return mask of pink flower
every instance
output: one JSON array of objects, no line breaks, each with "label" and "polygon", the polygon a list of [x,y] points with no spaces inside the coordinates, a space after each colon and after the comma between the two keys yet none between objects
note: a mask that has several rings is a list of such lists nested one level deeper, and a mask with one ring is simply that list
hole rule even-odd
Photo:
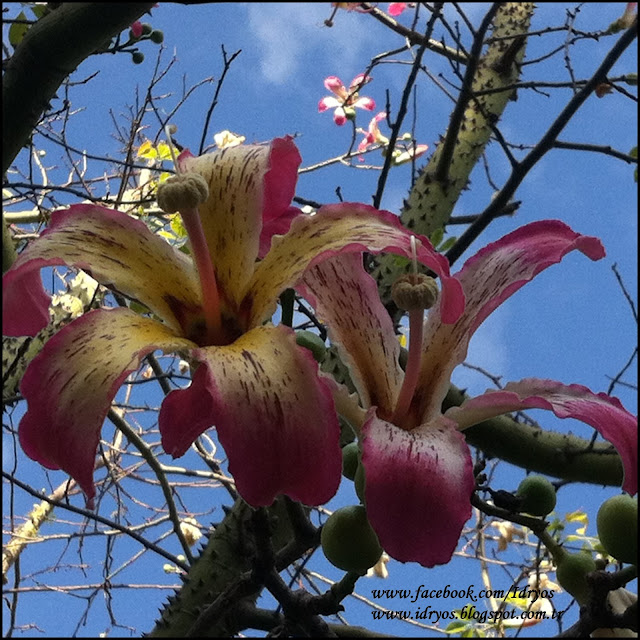
[{"label": "pink flower", "polygon": [[409,4],[413,3],[392,2],[394,3],[389,3],[388,9],[388,13],[392,16],[397,16],[402,14]]},{"label": "pink flower", "polygon": [[348,91],[344,86],[339,78],[335,76],[330,76],[325,79],[324,84],[326,88],[334,94],[334,96],[328,96],[321,99],[318,105],[318,111],[322,112],[335,107],[334,116],[334,122],[340,126],[344,125],[348,119],[353,119],[355,116],[355,108],[365,109],[371,111],[375,109],[375,104],[374,100],[368,97],[359,97],[358,92],[361,87],[373,79],[369,76],[365,76],[365,74],[360,74],[353,79]]},{"label": "pink flower", "polygon": [[142,23],[139,21],[134,21],[136,22],[132,23],[130,28],[132,33],[135,38],[139,38],[142,36],[143,30]]},{"label": "pink flower", "polygon": [[551,409],[560,418],[573,417],[591,425],[618,450],[625,472],[623,488],[633,495],[637,490],[637,419],[624,409],[617,399],[579,385],[565,385],[551,380],[527,379],[507,384],[503,390],[492,390],[441,413],[442,402],[448,390],[453,369],[465,359],[469,342],[476,329],[500,304],[547,267],[558,262],[570,251],[579,250],[594,261],[605,256],[599,239],[577,234],[562,222],[550,220],[529,224],[478,251],[454,277],[465,293],[465,311],[452,321],[450,310],[451,296],[442,296],[431,309],[423,328],[422,311],[410,311],[409,354],[405,374],[398,365],[399,345],[392,322],[378,296],[375,282],[364,270],[358,255],[339,255],[307,271],[299,288],[327,325],[332,342],[339,347],[367,414],[355,418],[361,422],[360,439],[366,482],[365,495],[368,517],[385,551],[400,562],[416,561],[427,568],[450,561],[464,524],[471,515],[470,497],[475,486],[470,452],[461,431],[488,418],[530,408]]},{"label": "pink flower", "polygon": [[[358,152],[363,153],[371,144],[388,144],[389,140],[380,131],[378,123],[387,117],[387,113],[383,111],[379,113],[371,119],[367,131],[360,129],[358,131],[366,135],[358,147]],[[363,161],[365,157],[360,157],[359,160]]]},{"label": "pink flower", "polygon": [[[95,495],[93,471],[102,425],[119,387],[147,354],[156,350],[185,353],[197,365],[190,387],[171,392],[162,403],[158,422],[164,451],[179,458],[204,431],[215,425],[240,495],[253,506],[269,505],[279,493],[308,505],[324,504],[337,491],[341,474],[339,427],[332,394],[336,383],[321,375],[309,351],[297,345],[292,329],[270,324],[281,291],[296,285],[307,268],[339,253],[388,250],[409,257],[412,237],[393,214],[346,202],[321,208],[314,216],[291,215],[300,156],[291,138],[274,139],[270,145],[241,145],[194,158],[187,150],[177,159],[181,174],[169,186],[187,186],[191,205],[162,199],[167,210],[178,208],[190,239],[191,257],[172,247],[140,221],[121,212],[90,204],[80,204],[53,213],[50,227],[26,248],[3,277],[3,323],[5,335],[35,335],[47,322],[48,297],[39,278],[40,269],[60,264],[89,270],[97,281],[144,305],[151,313],[142,317],[128,308],[96,309],[69,323],[47,342],[28,367],[20,387],[28,408],[19,425],[20,442],[26,454],[49,469],[63,469],[79,483],[91,506]],[[449,276],[448,262],[431,248],[417,257],[442,278],[446,298],[459,299],[459,284]],[[264,238],[264,229],[280,234],[280,219],[286,219],[286,236]]]},{"label": "pink flower", "polygon": [[[364,139],[360,143],[358,147],[358,152],[363,153],[370,145],[375,144],[388,145],[389,139],[381,133],[378,123],[387,117],[387,112],[380,112],[371,119],[367,131],[360,129],[357,130],[365,135]],[[397,166],[418,158],[428,150],[429,145],[407,145],[402,142],[398,142],[398,146],[392,151],[393,160],[393,164]],[[411,138],[410,134],[404,134],[403,139]],[[359,155],[359,161],[363,163],[364,157]],[[384,155],[387,150],[383,150]]]}]

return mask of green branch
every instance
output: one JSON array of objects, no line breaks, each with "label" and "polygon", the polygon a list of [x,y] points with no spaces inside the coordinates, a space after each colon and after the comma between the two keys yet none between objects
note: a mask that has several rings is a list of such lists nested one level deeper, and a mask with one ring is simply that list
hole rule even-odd
[{"label": "green branch", "polygon": [[3,176],[21,149],[27,142],[40,119],[48,108],[62,82],[102,43],[112,38],[152,8],[154,3],[62,3],[60,7],[41,19],[31,27],[9,60],[3,75],[3,129],[2,170]]},{"label": "green branch", "polygon": [[[519,63],[523,59],[525,38],[533,11],[534,3],[503,3],[498,6],[493,23],[492,40],[484,56],[479,57],[488,22],[477,32],[458,101],[452,114],[450,125],[447,132],[418,178],[401,213],[401,220],[407,228],[428,236],[445,226],[462,191],[467,185],[470,173],[484,152],[495,125],[514,93],[513,86],[520,74]],[[389,255],[378,258],[372,274],[378,283],[381,298],[386,305],[392,304],[390,296],[391,287],[399,275],[405,271],[407,261]],[[503,86],[505,91],[481,95],[475,95],[489,88],[495,90]]]},{"label": "green branch", "polygon": [[[27,144],[43,114],[50,108],[50,104],[63,81],[102,43],[111,39],[153,7],[153,3],[62,3],[58,8],[42,18],[29,29],[9,60],[4,71],[2,85],[3,118],[2,135],[2,175],[4,176],[23,146]],[[7,223],[3,216],[2,224],[3,274],[16,260],[16,253]]]}]

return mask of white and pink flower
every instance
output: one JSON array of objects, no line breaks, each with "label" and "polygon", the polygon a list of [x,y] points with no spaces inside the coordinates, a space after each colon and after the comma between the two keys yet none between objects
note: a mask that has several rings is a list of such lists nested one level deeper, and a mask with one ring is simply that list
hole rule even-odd
[{"label": "white and pink flower", "polygon": [[329,109],[335,109],[334,114],[334,121],[338,126],[343,126],[347,120],[355,118],[355,108],[359,108],[371,111],[375,110],[375,101],[371,98],[362,96],[361,98],[358,93],[362,86],[372,80],[371,76],[360,74],[352,80],[348,90],[344,86],[340,78],[333,76],[327,77],[324,82],[325,87],[335,95],[331,96],[326,96],[319,101],[318,108],[318,112],[323,112]]}]

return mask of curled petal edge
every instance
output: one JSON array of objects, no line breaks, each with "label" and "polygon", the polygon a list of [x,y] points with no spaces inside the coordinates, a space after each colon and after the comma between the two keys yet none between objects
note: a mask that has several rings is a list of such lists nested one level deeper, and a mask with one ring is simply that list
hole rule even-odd
[{"label": "curled petal edge", "polygon": [[549,410],[560,418],[575,418],[595,428],[603,438],[610,442],[618,452],[622,460],[624,471],[623,489],[633,496],[637,491],[638,461],[637,457],[638,433],[637,418],[627,411],[618,399],[602,393],[595,393],[586,387],[578,384],[567,385],[551,380],[530,378],[506,384],[503,390],[490,390],[480,396],[467,400],[459,407],[451,407],[444,415],[458,423],[460,429],[464,429],[487,419],[512,412],[535,408]]}]

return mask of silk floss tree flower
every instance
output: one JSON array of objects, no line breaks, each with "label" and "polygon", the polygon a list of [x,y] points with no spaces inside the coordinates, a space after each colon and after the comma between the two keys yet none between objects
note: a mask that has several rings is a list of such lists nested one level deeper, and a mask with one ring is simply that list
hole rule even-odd
[{"label": "silk floss tree flower", "polygon": [[329,109],[334,109],[334,122],[339,126],[343,126],[347,120],[351,120],[355,119],[355,108],[359,108],[371,111],[375,110],[375,103],[373,99],[368,97],[360,97],[358,93],[361,87],[372,80],[371,76],[364,74],[359,74],[352,81],[348,90],[344,86],[340,78],[333,76],[327,77],[324,82],[325,87],[335,95],[325,97],[320,100],[318,106],[318,111],[323,112]]},{"label": "silk floss tree flower", "polygon": [[[58,264],[87,270],[102,284],[147,307],[150,313],[141,315],[128,308],[95,309],[73,321],[51,338],[30,364],[20,384],[28,408],[19,425],[19,439],[26,454],[49,469],[63,469],[79,483],[91,507],[95,495],[93,469],[102,426],[114,396],[129,373],[137,370],[143,357],[156,350],[176,352],[189,359],[195,369],[190,386],[170,392],[161,405],[159,426],[164,450],[175,457],[183,455],[198,436],[214,424],[241,497],[254,506],[269,505],[279,493],[311,506],[324,503],[336,493],[342,471],[338,421],[332,393],[335,382],[320,375],[310,352],[297,344],[293,330],[270,324],[280,292],[295,285],[309,266],[342,252],[389,251],[410,256],[410,236],[393,214],[361,205],[342,203],[323,207],[313,216],[306,216],[290,205],[295,189],[300,156],[290,136],[273,140],[269,146],[241,145],[194,158],[187,150],[177,160],[178,175],[168,180],[157,195],[159,203],[167,212],[180,211],[190,242],[191,258],[173,247],[139,221],[123,213],[92,204],[79,204],[53,213],[49,227],[23,251],[3,279],[3,322],[6,335],[34,335],[48,322],[48,298],[40,278],[40,269]],[[442,277],[444,296],[458,300],[459,283],[450,277],[447,262],[431,248],[423,248],[417,258]],[[286,236],[272,235],[286,226]]]},{"label": "silk floss tree flower", "polygon": [[[548,266],[560,262],[566,254],[577,249],[594,261],[605,256],[599,239],[578,234],[560,221],[547,220],[526,225],[478,251],[454,277],[465,294],[465,311],[449,324],[451,298],[438,297],[434,281],[416,272],[399,280],[394,287],[395,304],[408,311],[410,332],[407,364],[404,374],[398,363],[399,345],[391,319],[379,299],[375,282],[364,270],[358,256],[350,255],[335,256],[305,273],[300,290],[314,306],[350,370],[364,410],[343,412],[358,428],[365,475],[365,498],[368,516],[385,552],[401,562],[416,561],[427,568],[450,561],[463,526],[471,514],[470,498],[475,486],[471,457],[462,430],[494,416],[532,408],[548,409],[561,418],[575,418],[592,426],[619,451],[625,471],[623,489],[633,495],[637,490],[637,421],[617,399],[579,385],[531,378],[507,384],[502,390],[492,390],[441,413],[453,369],[465,359],[469,342],[476,329],[499,305]],[[423,310],[430,308],[428,318],[423,325]]]},{"label": "silk floss tree flower", "polygon": [[[374,144],[379,144],[385,147],[389,144],[389,139],[381,133],[379,126],[380,122],[386,119],[387,113],[383,111],[378,113],[371,119],[367,131],[358,128],[357,131],[364,134],[365,136],[358,146],[358,152],[362,153],[366,151],[368,147]],[[428,150],[428,145],[424,144],[417,145],[411,142],[408,146],[403,142],[404,148],[394,148],[392,154],[393,164],[397,166],[418,158]],[[412,141],[412,135],[407,133],[400,137],[404,140]],[[383,148],[382,155],[386,155],[387,149]],[[359,161],[364,161],[364,156],[359,156]]]},{"label": "silk floss tree flower", "polygon": [[[365,136],[358,146],[358,152],[362,153],[366,151],[368,147],[374,144],[386,145],[389,143],[389,139],[381,133],[379,126],[379,122],[383,121],[387,116],[387,112],[383,111],[377,114],[372,118],[366,131],[362,129],[357,130]],[[359,160],[364,162],[364,157],[360,155]]]}]

